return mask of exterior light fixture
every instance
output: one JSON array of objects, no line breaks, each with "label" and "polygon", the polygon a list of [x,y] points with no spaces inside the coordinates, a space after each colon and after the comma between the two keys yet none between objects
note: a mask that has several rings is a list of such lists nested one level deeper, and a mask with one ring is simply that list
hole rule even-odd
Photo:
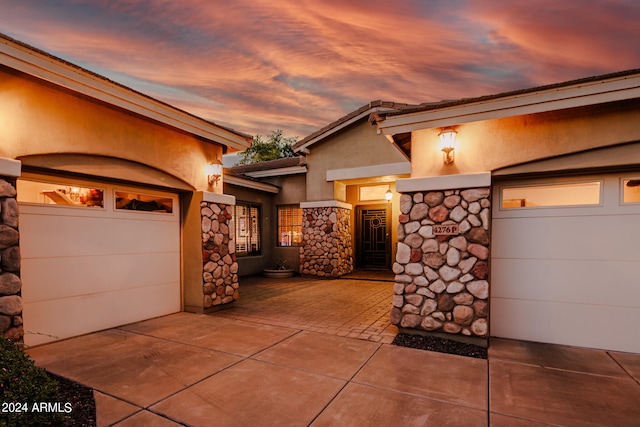
[{"label": "exterior light fixture", "polygon": [[220,180],[222,173],[223,165],[218,161],[209,164],[206,168],[206,172],[208,179],[208,183],[213,186],[217,185]]},{"label": "exterior light fixture", "polygon": [[440,149],[443,153],[443,161],[445,165],[453,164],[455,155],[454,151],[456,147],[456,143],[455,141],[457,133],[456,131],[450,128],[446,128],[441,131],[439,135],[440,143]]},{"label": "exterior light fixture", "polygon": [[385,193],[385,200],[388,200],[386,201],[391,202],[393,195],[393,194],[390,189],[390,185]]}]

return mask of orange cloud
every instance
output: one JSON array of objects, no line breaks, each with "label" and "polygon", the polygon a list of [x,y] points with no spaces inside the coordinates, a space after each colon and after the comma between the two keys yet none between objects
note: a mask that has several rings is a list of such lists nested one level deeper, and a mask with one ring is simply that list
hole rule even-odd
[{"label": "orange cloud", "polygon": [[0,31],[198,115],[245,132],[267,134],[273,129],[283,128],[287,134],[303,136],[374,99],[416,103],[483,95],[638,67],[640,58],[638,21],[640,10],[636,0],[592,0],[586,8],[575,2],[540,1],[535,4],[522,0],[506,2],[491,0],[458,1],[438,0],[360,1],[314,0],[237,0],[233,2],[137,0],[95,1],[71,0],[52,2],[24,0],[2,7]]}]

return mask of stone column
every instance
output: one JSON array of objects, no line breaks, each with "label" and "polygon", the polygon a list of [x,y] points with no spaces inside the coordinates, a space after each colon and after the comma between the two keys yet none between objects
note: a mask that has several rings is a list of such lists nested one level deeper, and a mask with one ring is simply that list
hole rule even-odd
[{"label": "stone column", "polygon": [[402,328],[461,335],[485,339],[488,335],[489,266],[491,204],[490,197],[490,187],[473,188],[405,193],[401,195],[398,237],[398,248],[393,270],[396,275],[391,319],[392,323]]},{"label": "stone column", "polygon": [[299,251],[300,255],[300,274],[323,277],[338,277],[353,271],[353,248],[351,236],[351,205],[336,201],[326,202],[308,202],[300,204],[303,211],[303,221],[302,228],[303,240]]},{"label": "stone column", "polygon": [[238,290],[239,286],[238,279],[238,264],[236,260],[233,215],[234,206],[221,203],[202,201],[200,205],[202,230],[203,288],[203,306],[205,310],[233,302],[239,299]]},{"label": "stone column", "polygon": [[21,288],[22,284],[20,277],[20,263],[19,232],[18,226],[19,220],[19,214],[16,196],[16,177],[20,175],[20,162],[0,158],[0,334],[22,346],[24,333],[23,329]]}]

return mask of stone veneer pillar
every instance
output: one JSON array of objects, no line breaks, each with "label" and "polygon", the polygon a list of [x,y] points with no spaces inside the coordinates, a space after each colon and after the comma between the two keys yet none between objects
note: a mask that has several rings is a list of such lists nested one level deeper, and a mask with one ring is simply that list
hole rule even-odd
[{"label": "stone veneer pillar", "polygon": [[[457,334],[485,339],[488,335],[490,222],[491,214],[490,186],[447,190],[419,191],[406,192],[401,195],[398,235],[399,240],[396,261],[393,266],[395,277],[394,295],[390,321],[398,327],[438,333]],[[452,234],[439,234],[437,227],[441,225],[456,225],[459,232]],[[439,231],[451,232],[451,228]],[[481,181],[488,181],[484,175]]]},{"label": "stone veneer pillar", "polygon": [[235,253],[235,233],[233,219],[233,205],[221,203],[202,201],[200,205],[202,237],[202,248],[203,270],[202,276],[203,284],[203,306],[205,310],[233,302],[239,299],[238,290],[239,286],[238,279],[238,266]]},{"label": "stone veneer pillar", "polygon": [[20,269],[19,228],[18,230],[19,214],[16,196],[16,180],[20,173],[21,165],[19,161],[0,158],[0,333],[5,337],[22,346],[24,333],[23,329],[21,288]]},{"label": "stone veneer pillar", "polygon": [[327,201],[325,202],[308,202],[300,204],[303,211],[302,233],[303,237],[301,246],[299,250],[300,256],[300,274],[323,277],[338,277],[353,271],[353,249],[351,235],[351,204],[335,201]]}]

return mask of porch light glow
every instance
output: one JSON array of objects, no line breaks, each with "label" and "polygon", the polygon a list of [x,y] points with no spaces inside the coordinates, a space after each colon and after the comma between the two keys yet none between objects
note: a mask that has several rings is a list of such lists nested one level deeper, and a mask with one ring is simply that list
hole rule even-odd
[{"label": "porch light glow", "polygon": [[387,191],[385,193],[385,201],[386,199],[389,203],[392,199],[393,195],[389,187]]},{"label": "porch light glow", "polygon": [[217,185],[222,175],[222,171],[223,165],[217,162],[214,162],[209,164],[206,168],[206,172],[208,179],[209,185]]},{"label": "porch light glow", "polygon": [[439,147],[443,154],[443,161],[445,165],[451,164],[454,162],[456,143],[456,138],[457,132],[450,128],[446,128],[441,131],[439,135],[440,143]]}]

